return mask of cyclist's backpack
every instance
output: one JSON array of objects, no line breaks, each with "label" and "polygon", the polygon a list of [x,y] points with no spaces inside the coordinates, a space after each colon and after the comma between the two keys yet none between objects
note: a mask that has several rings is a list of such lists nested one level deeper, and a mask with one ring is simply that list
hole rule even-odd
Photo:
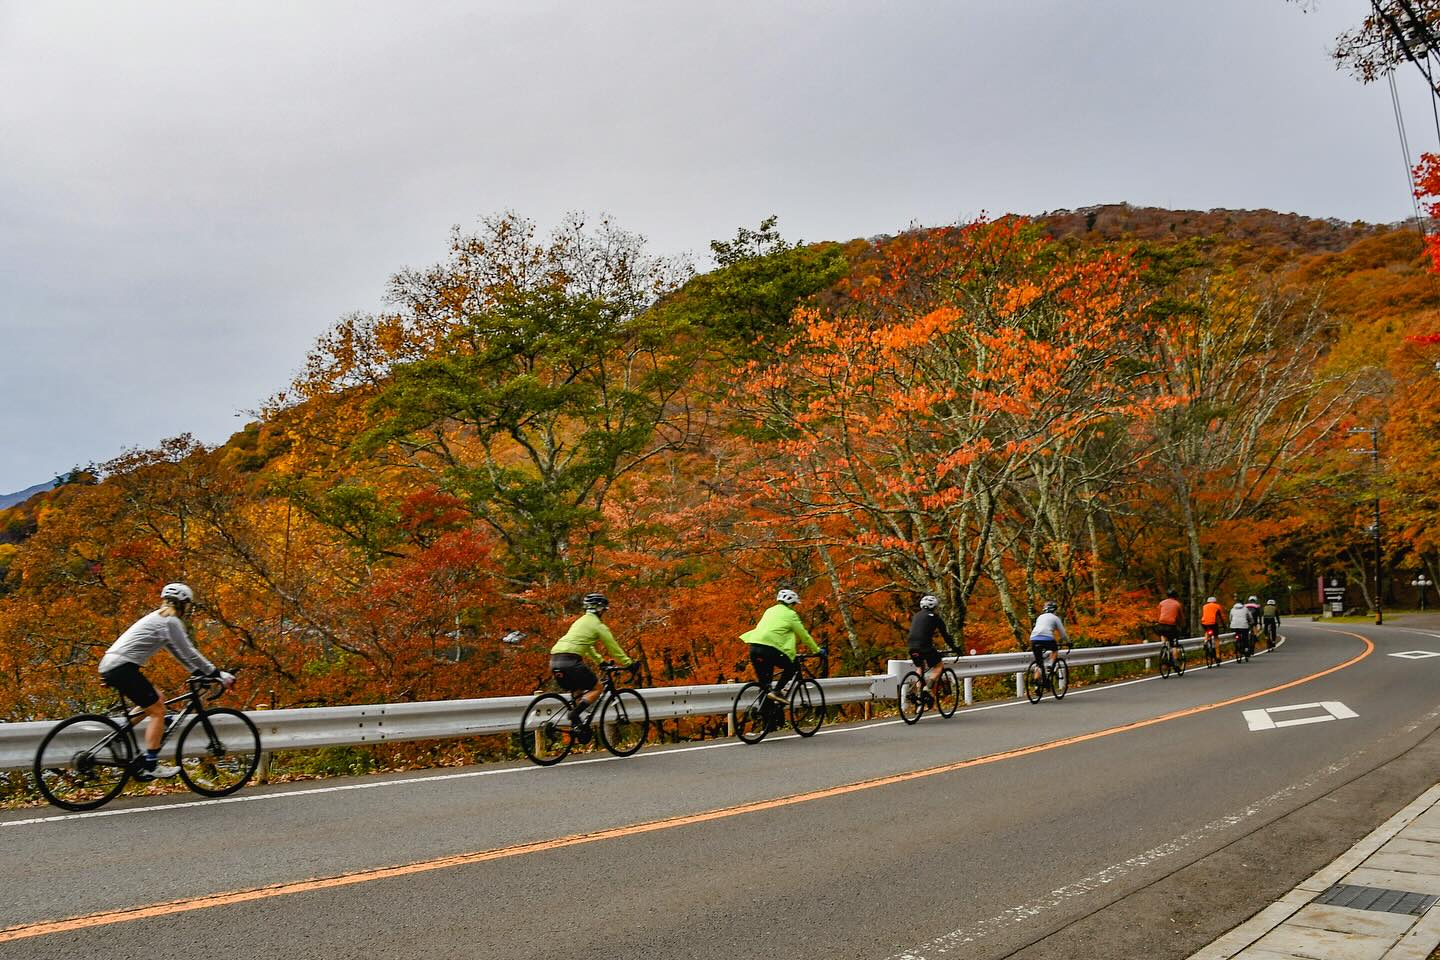
[{"label": "cyclist's backpack", "polygon": [[1278,617],[1278,610],[1277,606],[1273,601],[1269,601],[1264,605],[1263,612],[1263,617],[1273,619]]}]

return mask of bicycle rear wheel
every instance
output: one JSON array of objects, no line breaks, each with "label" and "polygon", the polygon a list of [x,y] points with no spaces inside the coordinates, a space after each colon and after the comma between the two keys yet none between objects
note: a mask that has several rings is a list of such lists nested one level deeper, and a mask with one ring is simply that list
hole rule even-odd
[{"label": "bicycle rear wheel", "polygon": [[601,742],[608,751],[617,756],[623,757],[632,755],[642,746],[648,734],[649,725],[648,708],[642,696],[633,688],[621,688],[602,705],[599,716]]},{"label": "bicycle rear wheel", "polygon": [[558,763],[570,752],[574,744],[574,732],[569,714],[570,700],[558,694],[548,693],[537,697],[528,705],[522,717],[519,734],[521,746],[527,757],[537,765],[546,766]]},{"label": "bicycle rear wheel", "polygon": [[235,792],[246,784],[254,774],[260,760],[260,738],[255,725],[243,712],[222,707],[209,709],[197,714],[181,732],[177,746],[177,761],[181,778],[191,790],[204,796],[219,797]]},{"label": "bicycle rear wheel", "polygon": [[1031,704],[1039,704],[1045,688],[1043,667],[1039,664],[1032,662],[1024,674],[1024,689],[1026,697]]},{"label": "bicycle rear wheel", "polygon": [[759,683],[751,682],[744,685],[736,696],[732,710],[735,731],[738,738],[746,744],[759,743],[772,729],[765,701],[765,693]]},{"label": "bicycle rear wheel", "polygon": [[1068,690],[1068,662],[1063,658],[1057,660],[1052,676],[1052,692],[1056,700],[1062,700]]},{"label": "bicycle rear wheel", "polygon": [[915,671],[910,671],[902,677],[898,690],[898,708],[901,719],[908,725],[914,725],[924,713],[924,704],[922,696],[922,682],[920,674]]},{"label": "bicycle rear wheel", "polygon": [[825,715],[825,703],[823,689],[816,680],[807,678],[796,684],[790,695],[790,723],[795,732],[802,737],[812,737],[822,726]]},{"label": "bicycle rear wheel", "polygon": [[102,715],[84,714],[69,718],[59,723],[46,734],[37,751],[33,771],[39,791],[52,804],[65,810],[80,811],[94,809],[106,803],[122,792],[131,775],[133,758],[132,742],[115,720]]},{"label": "bicycle rear wheel", "polygon": [[949,718],[953,716],[958,708],[961,696],[961,683],[958,677],[951,668],[945,667],[941,671],[933,691],[937,709],[942,717]]},{"label": "bicycle rear wheel", "polygon": [[1186,665],[1186,653],[1183,647],[1177,646],[1174,655],[1174,664],[1177,677],[1181,676],[1185,673]]}]

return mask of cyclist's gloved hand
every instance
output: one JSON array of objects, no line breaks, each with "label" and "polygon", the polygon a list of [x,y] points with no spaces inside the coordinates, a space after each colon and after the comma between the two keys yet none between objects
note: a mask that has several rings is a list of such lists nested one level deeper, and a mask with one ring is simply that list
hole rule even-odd
[{"label": "cyclist's gloved hand", "polygon": [[828,645],[821,645],[818,651],[821,656],[828,657],[829,652]]},{"label": "cyclist's gloved hand", "polygon": [[215,678],[221,682],[223,688],[228,691],[235,683],[236,677],[232,674],[226,671],[218,670]]}]

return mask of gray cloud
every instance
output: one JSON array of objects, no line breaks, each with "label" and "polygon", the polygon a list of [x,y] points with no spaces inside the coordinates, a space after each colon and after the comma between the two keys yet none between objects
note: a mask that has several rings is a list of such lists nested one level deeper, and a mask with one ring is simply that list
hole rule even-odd
[{"label": "gray cloud", "polygon": [[[591,2],[240,5],[215,3],[0,3],[0,365],[6,414],[0,422],[0,492],[21,488],[72,466],[185,431],[217,443],[242,422],[235,417],[284,385],[313,338],[342,313],[377,308],[391,272],[440,258],[450,225],[510,206],[546,225],[570,209],[605,210],[664,252],[694,251],[774,211],[790,237],[842,239],[976,215],[1121,201],[1177,207],[1265,207],[1347,219],[1398,220],[1409,211],[1387,91],[1336,74],[1324,51],[1336,31],[1364,16],[1364,2],[1332,0],[1308,15],[1281,0],[1159,4],[1151,0],[974,0],[964,3]],[[1404,76],[1413,147],[1436,146],[1423,89]]]}]

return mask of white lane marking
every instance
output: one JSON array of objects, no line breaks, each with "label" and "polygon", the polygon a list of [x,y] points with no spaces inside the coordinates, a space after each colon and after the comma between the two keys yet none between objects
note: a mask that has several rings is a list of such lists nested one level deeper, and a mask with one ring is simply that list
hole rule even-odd
[{"label": "white lane marking", "polygon": [[[28,826],[87,819],[196,809],[215,805],[282,800],[353,791],[428,784],[490,776],[525,773],[535,774],[544,769],[532,765],[403,778],[201,800],[194,800],[125,808],[116,808],[12,820],[0,820],[0,828]],[[568,761],[556,768],[550,768],[552,773],[590,764],[612,762],[619,759],[634,761],[666,757],[700,751],[747,746],[735,739],[684,747],[644,752],[628,758],[604,756]],[[902,721],[898,720],[851,724],[820,730],[816,736],[861,732],[879,727],[900,725]],[[1132,680],[1073,689],[1068,696],[1110,691],[1137,684],[1161,679],[1157,674]],[[965,707],[958,715],[1029,705],[1023,698],[989,705]],[[769,737],[757,746],[799,739],[795,734]],[[933,720],[943,719],[933,714],[928,717]]]},{"label": "white lane marking", "polygon": [[1066,905],[1072,899],[1090,894],[1160,860],[1180,853],[1213,835],[1245,823],[1299,792],[1306,791],[1322,781],[1342,771],[1366,752],[1362,749],[1317,771],[1299,783],[1287,786],[1231,814],[1218,818],[1162,844],[1007,910],[1000,914],[965,926],[894,956],[889,960],[926,960],[970,953],[967,946],[994,936],[1008,928],[1022,924],[1044,913]]},{"label": "white lane marking", "polygon": [[1426,659],[1434,657],[1440,657],[1440,652],[1436,652],[1421,650],[1412,650],[1403,652],[1391,653],[1387,656],[1405,659],[1414,660]]},{"label": "white lane marking", "polygon": [[[1359,715],[1339,701],[1324,701],[1242,711],[1250,731],[1259,731],[1324,722],[1334,720],[1355,718]],[[1320,709],[1322,713],[1300,718],[1277,720],[1275,715],[1289,712]]]},{"label": "white lane marking", "polygon": [[[1389,632],[1403,632],[1422,636],[1433,639],[1440,639],[1440,632],[1401,627],[1397,627],[1386,625],[1377,628]],[[1338,630],[1338,628],[1330,628],[1333,630]]]}]

